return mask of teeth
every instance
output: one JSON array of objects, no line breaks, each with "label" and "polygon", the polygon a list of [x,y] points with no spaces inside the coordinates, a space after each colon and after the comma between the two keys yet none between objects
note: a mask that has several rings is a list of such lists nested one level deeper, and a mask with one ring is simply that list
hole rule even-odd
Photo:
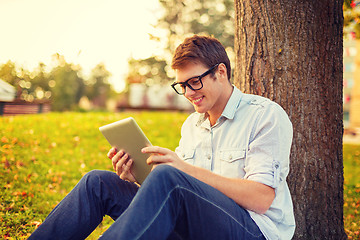
[{"label": "teeth", "polygon": [[201,98],[199,98],[193,101],[195,103],[197,103],[202,100],[202,96]]}]

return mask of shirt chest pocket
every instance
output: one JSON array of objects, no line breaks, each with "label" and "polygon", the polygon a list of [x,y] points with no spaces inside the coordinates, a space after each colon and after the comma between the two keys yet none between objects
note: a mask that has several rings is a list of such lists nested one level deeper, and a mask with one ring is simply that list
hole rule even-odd
[{"label": "shirt chest pocket", "polygon": [[195,149],[187,149],[185,150],[181,153],[181,155],[182,159],[186,162],[190,164],[194,165],[194,159]]},{"label": "shirt chest pocket", "polygon": [[235,149],[223,149],[225,150],[220,150],[219,154],[220,164],[220,169],[221,175],[226,176],[224,177],[239,178],[243,178],[245,175],[244,166],[245,168],[245,158],[246,154],[245,150]]}]

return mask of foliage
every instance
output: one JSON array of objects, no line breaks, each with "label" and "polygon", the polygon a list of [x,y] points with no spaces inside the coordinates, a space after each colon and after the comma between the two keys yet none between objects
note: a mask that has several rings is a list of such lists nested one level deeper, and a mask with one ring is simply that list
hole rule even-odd
[{"label": "foliage", "polygon": [[24,69],[23,68],[19,69],[14,62],[8,61],[7,63],[0,65],[0,79],[5,81],[16,87],[17,91],[17,96],[15,97],[28,101],[33,101],[39,94],[40,89],[44,98],[50,98],[49,86],[44,80],[42,72],[45,64],[40,63],[33,73],[31,73]]},{"label": "foliage", "polygon": [[[117,114],[103,113],[55,113],[39,115],[28,115],[13,117],[6,117],[0,118],[0,155],[2,167],[0,174],[2,189],[0,196],[0,239],[26,239],[31,232],[43,221],[49,212],[72,188],[85,173],[93,169],[102,169],[111,170],[111,165],[106,157],[109,146],[98,130],[99,126],[130,116],[134,117],[154,145],[164,146],[173,149],[177,146],[180,136],[180,127],[188,114],[172,112],[126,112]],[[360,239],[359,231],[360,217],[359,211],[360,201],[360,176],[359,172],[360,156],[360,145],[344,145],[344,162],[345,174],[344,197],[344,214],[345,228],[349,239]],[[109,217],[102,224],[88,239],[96,239],[113,222]]]},{"label": "foliage", "polygon": [[[155,56],[145,59],[139,59],[129,58],[129,66],[130,70],[127,78],[127,82],[140,81],[144,82],[149,81],[156,83],[164,83],[172,74],[170,68],[165,65],[170,65],[171,57],[177,45],[186,37],[196,34],[211,35],[217,38],[224,45],[230,56],[233,56],[234,32],[234,2],[231,0],[188,0],[184,1],[168,0],[159,0],[163,11],[155,27],[156,31],[151,34],[151,39],[160,43],[164,48],[160,56]],[[136,71],[139,69],[149,69],[145,74]],[[154,64],[154,60],[159,61],[160,64]]]},{"label": "foliage", "polygon": [[97,106],[104,108],[106,107],[106,100],[109,96],[113,95],[113,92],[110,85],[108,80],[111,75],[112,74],[108,71],[103,63],[100,63],[93,69],[92,70],[90,79],[84,83],[87,85],[87,86],[85,95],[91,100],[96,103]]},{"label": "foliage", "polygon": [[47,100],[52,102],[52,109],[58,111],[72,110],[76,108],[81,98],[85,96],[92,100],[97,100],[99,106],[104,107],[105,100],[112,96],[114,92],[108,81],[110,74],[107,70],[104,64],[99,64],[93,69],[89,78],[85,79],[82,75],[82,71],[81,66],[66,62],[64,57],[58,54],[53,54],[53,66],[50,70],[44,63],[40,63],[32,72],[19,67],[14,63],[10,61],[4,64],[0,65],[0,78],[19,89],[16,98],[31,102],[35,100]]},{"label": "foliage", "polygon": [[346,34],[358,39],[360,38],[360,1],[356,0],[344,0],[343,10],[344,12],[344,34]]},{"label": "foliage", "polygon": [[66,62],[64,58],[60,55],[56,55],[57,65],[49,74],[49,79],[54,82],[55,85],[52,92],[52,109],[58,111],[69,110],[78,104],[81,98],[84,94],[85,88],[84,80],[78,74],[80,67]]},{"label": "foliage", "polygon": [[[231,0],[210,0],[206,1],[202,0],[188,0],[184,1],[166,0],[160,0],[160,3],[164,10],[164,14],[158,21],[157,27],[167,30],[166,37],[166,49],[172,53],[177,45],[182,41],[184,37],[194,34],[203,34],[212,35],[217,38],[226,47],[233,47],[234,41],[234,2]],[[152,34],[152,38],[160,40],[160,37]]]},{"label": "foliage", "polygon": [[153,56],[149,58],[136,60],[132,58],[128,60],[128,66],[129,68],[127,76],[127,83],[131,84],[132,83],[145,83],[149,85],[156,83],[166,83],[168,78],[166,74],[165,69],[167,65],[166,61]]},{"label": "foliage", "polygon": [[[165,62],[169,66],[171,58],[176,46],[186,37],[195,34],[202,34],[211,35],[219,39],[226,49],[232,61],[234,57],[233,43],[234,45],[234,2],[231,0],[210,0],[206,1],[202,0],[188,0],[184,1],[166,0],[159,0],[162,8],[162,15],[159,19],[155,27],[156,30],[150,35],[153,40],[161,43],[164,47],[163,52],[161,56],[154,56],[144,59],[139,59],[129,58],[129,69],[127,79],[127,83],[138,82],[146,82],[163,83],[172,75],[168,66],[164,66]],[[360,1],[348,0],[344,0],[344,34],[354,33],[360,39]],[[154,64],[154,60],[160,61],[160,64]],[[139,69],[146,69],[140,73]]]}]

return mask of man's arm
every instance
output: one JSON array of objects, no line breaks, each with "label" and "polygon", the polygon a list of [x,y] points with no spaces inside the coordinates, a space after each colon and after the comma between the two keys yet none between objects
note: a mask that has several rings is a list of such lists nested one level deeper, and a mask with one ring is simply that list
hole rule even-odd
[{"label": "man's arm", "polygon": [[193,167],[189,170],[188,174],[204,182],[220,191],[227,196],[232,199],[238,204],[244,208],[262,214],[268,210],[272,203],[275,197],[275,191],[273,188],[258,182],[253,181],[244,179],[228,178],[214,173],[203,168],[197,167],[190,165]]},{"label": "man's arm", "polygon": [[224,177],[202,168],[194,166],[183,161],[178,157],[176,153],[168,149],[154,146],[150,147],[147,147],[142,150],[143,153],[151,153],[152,155],[147,162],[149,164],[165,164],[170,165],[204,182],[220,191],[244,208],[262,214],[266,212],[272,203],[275,197],[275,190],[268,186],[251,180],[230,178]]}]

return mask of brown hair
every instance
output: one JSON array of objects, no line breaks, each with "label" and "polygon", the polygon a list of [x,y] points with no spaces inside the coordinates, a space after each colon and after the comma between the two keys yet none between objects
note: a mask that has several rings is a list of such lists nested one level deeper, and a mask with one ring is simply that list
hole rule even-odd
[{"label": "brown hair", "polygon": [[172,61],[171,67],[174,69],[179,69],[184,66],[190,62],[195,63],[201,63],[210,68],[216,64],[220,63],[224,63],[227,69],[227,76],[230,82],[231,74],[231,70],[230,61],[224,47],[216,38],[205,36],[194,35],[194,36],[187,38],[176,48]]}]

